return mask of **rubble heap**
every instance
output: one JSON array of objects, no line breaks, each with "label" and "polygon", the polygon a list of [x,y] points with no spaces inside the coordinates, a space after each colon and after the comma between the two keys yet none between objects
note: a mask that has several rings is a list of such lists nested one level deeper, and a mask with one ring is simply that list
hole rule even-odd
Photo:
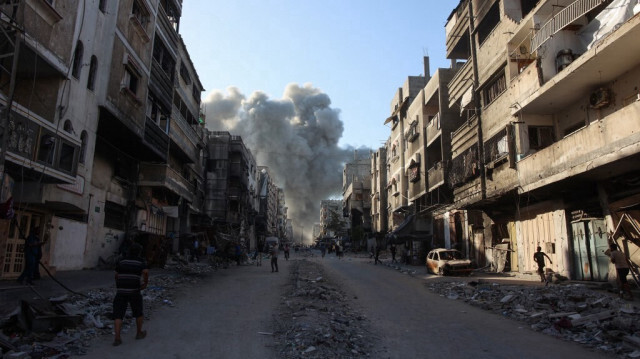
[{"label": "rubble heap", "polygon": [[293,261],[291,273],[292,288],[279,308],[279,314],[276,319],[277,329],[275,333],[276,345],[282,358],[352,358],[369,357],[373,349],[371,344],[375,337],[368,329],[369,325],[368,319],[359,313],[351,307],[345,295],[335,283],[331,282],[323,272],[319,264],[306,260]]},{"label": "rubble heap", "polygon": [[594,290],[583,284],[565,284],[535,287],[519,285],[501,285],[496,283],[470,282],[456,282],[427,283],[428,288],[451,300],[462,300],[470,304],[506,317],[526,323],[534,330],[566,340],[575,342],[622,357],[640,358],[640,311],[634,303],[622,300],[606,292]]},{"label": "rubble heap", "polygon": [[[1,320],[0,347],[5,358],[62,358],[86,354],[93,338],[104,335],[113,335],[112,301],[115,294],[115,282],[113,287],[94,289],[79,295],[65,295],[54,298],[25,301],[10,316]],[[153,312],[162,306],[173,306],[174,297],[182,290],[199,282],[200,278],[210,271],[210,266],[198,263],[180,264],[168,262],[166,268],[168,272],[151,276],[149,287],[143,293],[145,320],[149,320]],[[135,322],[128,311],[121,331],[125,334],[130,331],[135,331]]]}]

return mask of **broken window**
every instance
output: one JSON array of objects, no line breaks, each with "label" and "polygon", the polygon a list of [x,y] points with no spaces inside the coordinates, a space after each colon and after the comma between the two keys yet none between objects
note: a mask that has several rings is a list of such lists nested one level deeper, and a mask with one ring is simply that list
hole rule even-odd
[{"label": "broken window", "polygon": [[539,150],[551,145],[554,141],[553,130],[553,126],[529,126],[528,130],[529,134],[529,147],[535,150]]}]

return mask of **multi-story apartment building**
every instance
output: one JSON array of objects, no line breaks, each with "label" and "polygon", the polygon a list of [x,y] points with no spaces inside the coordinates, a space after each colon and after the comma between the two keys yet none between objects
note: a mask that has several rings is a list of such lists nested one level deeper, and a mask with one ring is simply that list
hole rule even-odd
[{"label": "multi-story apartment building", "polygon": [[255,164],[255,160],[249,149],[245,146],[240,136],[236,136],[224,131],[211,131],[208,137],[208,148],[206,178],[207,186],[205,204],[206,213],[212,220],[218,231],[239,239],[252,249],[256,244],[255,215],[257,211],[256,191],[258,168]]},{"label": "multi-story apartment building", "polygon": [[[3,145],[2,160],[6,167],[7,183],[14,181],[13,200],[18,213],[15,227],[0,245],[4,254],[2,276],[14,276],[22,265],[18,249],[19,227],[25,236],[31,228],[40,227],[41,236],[49,239],[43,259],[44,264],[64,270],[96,266],[99,256],[108,256],[117,250],[124,237],[134,233],[139,240],[157,249],[147,257],[153,262],[157,254],[171,247],[170,238],[190,231],[190,218],[199,213],[199,200],[203,194],[197,166],[201,165],[202,125],[198,120],[201,85],[184,45],[177,32],[182,4],[179,0],[154,1],[128,0],[119,2],[41,2],[13,2],[2,5],[6,42],[3,67],[12,71],[2,74],[8,85],[2,89],[3,104],[15,113],[8,121],[7,146]],[[181,78],[175,77],[179,66]]]},{"label": "multi-story apartment building", "polygon": [[[588,1],[473,1],[461,1],[446,24],[447,57],[466,61],[449,85],[450,105],[465,110],[465,123],[452,136],[452,164],[450,177],[456,207],[481,209],[485,216],[470,216],[466,220],[471,229],[467,244],[477,251],[485,251],[488,261],[495,262],[500,252],[494,246],[505,241],[515,250],[509,259],[511,271],[529,271],[535,268],[532,257],[538,245],[553,258],[552,270],[578,279],[605,280],[609,263],[601,250],[618,237],[611,237],[628,205],[637,202],[640,188],[631,184],[637,179],[640,118],[638,87],[640,79],[640,45],[634,39],[640,32],[640,17],[631,15],[632,2]],[[627,249],[638,244],[628,235],[620,244]],[[615,23],[601,20],[606,17],[620,19]]]},{"label": "multi-story apartment building", "polygon": [[343,196],[342,203],[344,216],[349,218],[351,233],[350,237],[353,245],[357,248],[365,243],[363,241],[371,232],[371,161],[369,157],[360,157],[356,151],[353,160],[345,164],[343,172]]},{"label": "multi-story apartment building", "polygon": [[[423,111],[420,106],[409,109],[410,105],[419,97],[418,103],[422,103],[422,90],[425,86],[427,77],[423,76],[409,76],[401,88],[397,90],[391,102],[391,115],[385,120],[385,124],[391,124],[391,132],[387,148],[387,209],[388,229],[391,233],[389,238],[398,243],[406,241],[409,247],[413,247],[413,240],[409,238],[410,232],[418,231],[424,232],[430,223],[430,217],[415,217],[415,207],[409,197],[409,176],[411,175],[412,184],[424,177],[424,168],[421,164],[424,151],[419,145],[421,141],[416,141],[415,133],[418,133]],[[424,63],[427,76],[429,71],[428,58],[424,58]],[[416,190],[419,185],[412,185],[412,195],[416,195]]]},{"label": "multi-story apartment building", "polygon": [[319,239],[328,238],[340,237],[344,236],[349,228],[349,222],[343,215],[343,205],[342,200],[322,200],[320,204],[320,224],[319,222],[320,230],[318,235]]},{"label": "multi-story apartment building", "polygon": [[258,194],[260,201],[260,207],[256,219],[256,228],[259,243],[263,243],[266,237],[279,235],[278,228],[278,210],[279,206],[278,201],[278,188],[269,172],[269,168],[265,166],[258,166],[259,175],[258,188]]}]

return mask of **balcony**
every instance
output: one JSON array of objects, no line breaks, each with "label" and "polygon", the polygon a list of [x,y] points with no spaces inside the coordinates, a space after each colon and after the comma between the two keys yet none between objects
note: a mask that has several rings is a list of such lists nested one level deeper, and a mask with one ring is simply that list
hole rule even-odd
[{"label": "balcony", "polygon": [[[14,102],[8,124],[6,162],[7,171],[18,178],[22,178],[26,181],[31,179],[45,183],[74,183],[76,178],[80,148],[79,142],[63,131],[59,131],[52,124]],[[0,107],[4,110],[3,101],[0,100]],[[0,126],[0,137],[4,131]]]},{"label": "balcony", "polygon": [[152,61],[152,69],[151,73],[149,86],[153,91],[156,96],[160,99],[166,108],[171,108],[172,103],[173,89],[173,81],[169,77],[164,71],[159,63],[154,58]]},{"label": "balcony", "polygon": [[139,186],[160,187],[164,188],[183,198],[189,202],[193,202],[194,198],[195,186],[173,169],[166,164],[159,164],[141,163],[138,184]]},{"label": "balcony", "polygon": [[640,126],[640,101],[636,101],[601,120],[593,122],[588,126],[569,135],[563,139],[523,159],[517,163],[518,175],[524,193],[561,180],[587,172],[601,170],[608,178],[621,171],[637,170],[637,161],[631,161],[632,156],[640,154],[640,134],[637,130]]},{"label": "balcony", "polygon": [[469,55],[469,19],[467,15],[467,2],[461,2],[458,7],[456,13],[452,14],[450,19],[445,26],[446,48],[446,58],[456,58],[454,59],[467,58]]},{"label": "balcony", "polygon": [[428,191],[430,192],[434,190],[438,187],[444,184],[444,180],[445,176],[443,162],[438,162],[432,166],[427,172],[428,182]]},{"label": "balcony", "polygon": [[172,116],[172,121],[170,121],[170,132],[169,134],[172,141],[179,146],[182,151],[186,154],[190,161],[190,163],[195,163],[198,157],[196,149],[199,142],[199,137],[192,127],[188,125],[186,121],[178,111],[174,108]]},{"label": "balcony", "polygon": [[[533,79],[541,77],[547,80],[541,85],[536,81],[522,81],[518,83],[527,83],[536,85],[521,90],[518,102],[522,109],[523,113],[542,114],[548,114],[562,111],[571,105],[589,98],[591,92],[618,79],[626,73],[635,68],[640,61],[640,16],[634,16],[574,60],[565,68],[560,71],[546,72],[534,66],[529,66],[521,76],[526,75]],[[555,63],[556,54],[550,54],[542,60],[543,64],[548,63]],[[550,45],[556,38],[547,41]],[[546,64],[542,69],[549,68]]]},{"label": "balcony", "polygon": [[531,52],[535,51],[545,42],[551,38],[557,33],[571,24],[584,16],[592,10],[608,1],[606,0],[577,0],[562,9],[542,26],[540,28],[533,37],[531,41]]},{"label": "balcony", "polygon": [[427,146],[431,145],[435,139],[441,136],[440,115],[438,112],[434,117],[430,119],[427,125],[426,130],[427,134],[426,139]]},{"label": "balcony", "polygon": [[162,158],[166,159],[168,149],[169,141],[169,136],[155,123],[148,118],[147,117],[145,122],[144,137],[144,143],[158,155]]},{"label": "balcony", "polygon": [[449,99],[449,107],[455,107],[456,102],[458,102],[469,89],[473,84],[472,62],[469,59],[458,71],[448,85]]}]

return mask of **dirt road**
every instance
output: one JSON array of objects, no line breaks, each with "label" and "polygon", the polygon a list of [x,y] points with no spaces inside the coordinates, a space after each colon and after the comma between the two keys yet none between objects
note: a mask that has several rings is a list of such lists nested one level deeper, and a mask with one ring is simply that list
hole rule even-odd
[{"label": "dirt road", "polygon": [[150,320],[144,324],[149,336],[142,340],[134,340],[135,330],[122,334],[123,344],[117,347],[112,346],[113,337],[98,337],[87,355],[81,357],[86,359],[131,358],[183,359],[200,358],[276,358],[273,348],[273,336],[260,333],[272,333],[273,309],[277,307],[288,278],[288,262],[281,260],[279,273],[272,273],[266,260],[262,267],[252,266],[244,266],[221,269],[211,274],[200,286],[178,296],[175,301],[175,307],[163,307],[153,313]]},{"label": "dirt road", "polygon": [[[534,331],[523,324],[460,302],[442,297],[426,288],[423,279],[407,275],[381,265],[375,266],[365,260],[348,258],[338,260],[335,256],[304,258],[318,265],[298,268],[293,264],[301,258],[294,255],[291,261],[280,260],[280,273],[272,273],[266,262],[263,266],[241,266],[215,272],[200,285],[177,297],[174,307],[163,307],[153,313],[146,325],[148,336],[145,340],[134,340],[134,330],[123,334],[123,345],[111,347],[112,336],[98,338],[86,358],[321,358],[343,344],[349,348],[339,351],[346,358],[509,358],[608,358],[605,354],[594,352],[574,343],[560,340]],[[366,332],[365,345],[360,341]]]},{"label": "dirt road", "polygon": [[326,257],[324,261],[325,271],[332,277],[337,279],[350,298],[356,298],[353,306],[360,309],[370,320],[374,331],[382,338],[378,344],[386,350],[385,358],[470,358],[478,359],[515,358],[608,358],[603,354],[590,351],[576,344],[559,340],[531,330],[522,324],[501,317],[460,302],[444,298],[428,290],[420,278],[411,277],[381,265],[377,266],[362,260],[338,260],[333,257]]}]

